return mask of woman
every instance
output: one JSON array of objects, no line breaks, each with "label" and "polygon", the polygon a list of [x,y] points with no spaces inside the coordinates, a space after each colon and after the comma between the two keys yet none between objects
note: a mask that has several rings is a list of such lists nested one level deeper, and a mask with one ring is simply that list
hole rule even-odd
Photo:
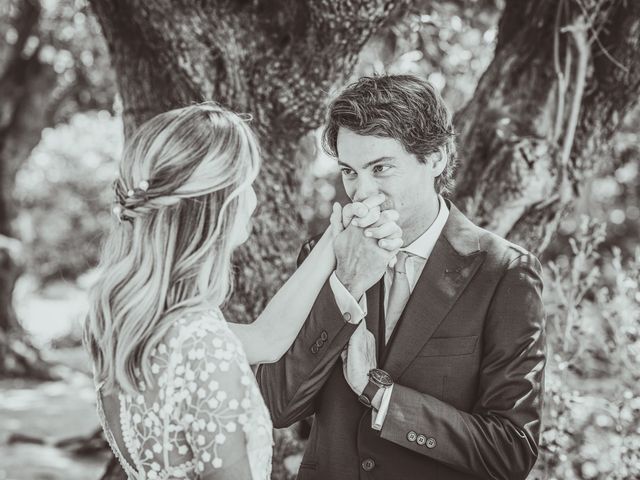
[{"label": "woman", "polygon": [[[340,206],[335,205],[332,223],[303,264],[284,285],[252,325],[227,324],[219,308],[230,294],[232,250],[248,238],[250,217],[257,202],[251,185],[259,171],[259,152],[254,134],[240,117],[216,105],[208,103],[178,109],[154,117],[138,130],[126,147],[115,187],[117,202],[114,212],[118,217],[101,253],[101,276],[91,292],[91,306],[85,328],[85,342],[93,361],[100,417],[107,439],[130,479],[180,478],[269,479],[272,443],[271,421],[248,364],[276,361],[292,344],[324,283],[334,268],[333,237],[342,230]],[[390,260],[401,243],[397,228],[388,247]]]}]

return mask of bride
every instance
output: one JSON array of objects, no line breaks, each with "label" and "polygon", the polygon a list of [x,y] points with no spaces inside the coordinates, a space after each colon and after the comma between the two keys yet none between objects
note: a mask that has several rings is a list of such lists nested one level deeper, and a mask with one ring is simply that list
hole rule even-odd
[{"label": "bride", "polygon": [[[262,314],[250,325],[227,323],[219,309],[231,292],[231,252],[249,237],[249,221],[257,202],[251,185],[259,172],[259,151],[254,133],[240,117],[211,102],[165,112],[143,124],[126,146],[115,186],[115,222],[103,248],[99,279],[92,289],[84,339],[93,363],[99,416],[108,441],[130,479],[198,478],[203,479],[269,479],[271,467],[272,423],[249,365],[277,361],[293,343],[322,287],[334,269],[333,239],[343,228],[343,211],[335,204],[330,226],[300,267],[270,301]],[[391,260],[401,244],[398,226],[387,238],[386,252]],[[366,205],[374,213],[384,198],[372,198]],[[377,221],[376,213],[367,215],[371,223]]]}]

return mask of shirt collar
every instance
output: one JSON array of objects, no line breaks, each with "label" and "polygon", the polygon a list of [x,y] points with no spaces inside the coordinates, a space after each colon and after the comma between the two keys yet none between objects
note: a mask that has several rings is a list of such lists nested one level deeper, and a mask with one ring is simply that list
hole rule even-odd
[{"label": "shirt collar", "polygon": [[424,259],[428,259],[447,221],[449,214],[449,210],[443,198],[439,194],[438,198],[439,202],[439,210],[435,220],[427,229],[425,232],[409,245],[400,249],[412,255],[420,257]]}]

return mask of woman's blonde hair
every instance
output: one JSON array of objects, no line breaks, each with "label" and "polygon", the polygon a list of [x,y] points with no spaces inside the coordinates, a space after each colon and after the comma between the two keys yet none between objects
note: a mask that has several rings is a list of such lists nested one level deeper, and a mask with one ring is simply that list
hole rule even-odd
[{"label": "woman's blonde hair", "polygon": [[186,309],[209,308],[223,304],[231,289],[231,253],[241,192],[250,186],[259,170],[258,142],[248,124],[237,115],[213,103],[205,103],[173,110],[156,116],[142,125],[126,145],[115,186],[117,218],[104,244],[99,269],[101,275],[90,293],[90,308],[85,325],[84,340],[93,360],[96,379],[107,393],[119,388],[132,393],[138,391],[140,379],[151,384],[149,354],[171,327],[177,316]]}]

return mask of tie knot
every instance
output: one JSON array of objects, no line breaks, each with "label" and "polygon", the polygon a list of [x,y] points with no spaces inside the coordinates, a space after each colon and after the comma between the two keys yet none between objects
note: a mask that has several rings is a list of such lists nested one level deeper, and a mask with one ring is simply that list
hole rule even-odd
[{"label": "tie knot", "polygon": [[396,256],[397,260],[393,270],[397,273],[407,274],[406,273],[406,263],[407,259],[410,255],[408,252],[404,251],[399,251]]}]

